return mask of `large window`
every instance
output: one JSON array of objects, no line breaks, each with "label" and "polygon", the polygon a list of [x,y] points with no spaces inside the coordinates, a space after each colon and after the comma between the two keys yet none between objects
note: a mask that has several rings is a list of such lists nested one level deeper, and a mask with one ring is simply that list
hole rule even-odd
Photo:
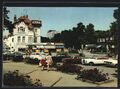
[{"label": "large window", "polygon": [[34,41],[33,42],[33,37],[28,37],[28,43],[33,43]]},{"label": "large window", "polygon": [[25,43],[25,37],[26,36],[22,37],[22,42]]},{"label": "large window", "polygon": [[37,43],[37,37],[35,37],[34,40],[35,43]]},{"label": "large window", "polygon": [[18,43],[20,43],[21,39],[20,35],[19,37],[18,35]]}]

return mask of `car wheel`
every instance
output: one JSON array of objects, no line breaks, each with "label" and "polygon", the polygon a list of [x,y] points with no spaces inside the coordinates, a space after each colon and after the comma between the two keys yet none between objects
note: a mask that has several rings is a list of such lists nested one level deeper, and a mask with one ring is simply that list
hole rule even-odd
[{"label": "car wheel", "polygon": [[85,64],[85,60],[83,60],[82,64]]},{"label": "car wheel", "polygon": [[89,65],[92,66],[95,64],[92,62],[90,62]]}]

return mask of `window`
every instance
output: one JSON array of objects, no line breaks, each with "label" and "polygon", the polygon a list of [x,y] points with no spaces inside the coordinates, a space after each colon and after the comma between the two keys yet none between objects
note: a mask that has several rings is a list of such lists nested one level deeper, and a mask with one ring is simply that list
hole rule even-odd
[{"label": "window", "polygon": [[12,42],[14,42],[14,38],[12,38]]},{"label": "window", "polygon": [[19,35],[18,38],[18,43],[19,43],[21,39]]},{"label": "window", "polygon": [[37,41],[37,37],[35,37],[34,40],[35,44]]},{"label": "window", "polygon": [[25,28],[21,26],[21,27],[18,28],[18,32],[25,32]]},{"label": "window", "polygon": [[33,37],[28,37],[28,43],[33,43]]},{"label": "window", "polygon": [[25,42],[25,37],[26,36],[22,37],[22,42]]},{"label": "window", "polygon": [[33,30],[37,33],[37,29]]}]

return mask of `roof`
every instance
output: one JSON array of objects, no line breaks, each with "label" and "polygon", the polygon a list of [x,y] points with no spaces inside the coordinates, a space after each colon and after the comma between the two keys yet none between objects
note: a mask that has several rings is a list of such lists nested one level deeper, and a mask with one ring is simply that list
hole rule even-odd
[{"label": "roof", "polygon": [[20,16],[16,21],[14,24],[16,24],[22,21],[27,25],[28,25],[28,28],[31,29],[34,27],[41,27],[41,21],[39,20],[31,20],[27,17],[29,16],[27,16],[23,15],[25,16]]}]

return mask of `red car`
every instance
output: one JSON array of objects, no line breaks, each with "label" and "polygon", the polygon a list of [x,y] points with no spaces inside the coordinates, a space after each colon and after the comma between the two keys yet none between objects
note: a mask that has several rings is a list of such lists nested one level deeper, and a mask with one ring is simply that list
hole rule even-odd
[{"label": "red car", "polygon": [[64,63],[68,63],[77,64],[81,64],[82,62],[81,63],[81,58],[77,56],[73,58],[65,58],[61,61]]}]

